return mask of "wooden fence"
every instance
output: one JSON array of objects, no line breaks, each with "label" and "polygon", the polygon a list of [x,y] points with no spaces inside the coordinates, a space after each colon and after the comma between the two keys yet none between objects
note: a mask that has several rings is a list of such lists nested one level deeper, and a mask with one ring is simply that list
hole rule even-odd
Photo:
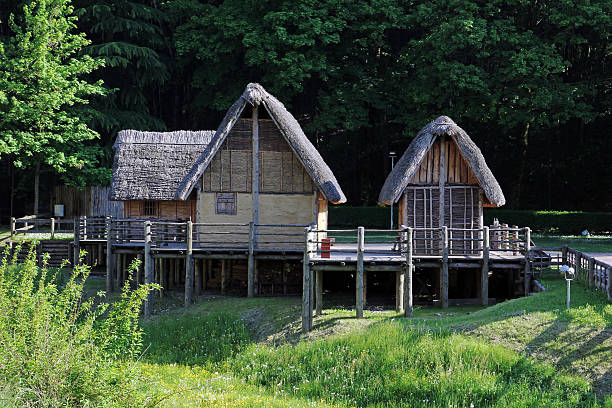
[{"label": "wooden fence", "polygon": [[561,252],[562,264],[573,267],[575,271],[576,277],[592,288],[597,288],[607,293],[608,300],[612,301],[612,266],[599,260],[594,257],[580,251],[565,246],[557,249]]},{"label": "wooden fence", "polygon": [[46,218],[38,218],[34,215],[17,218],[11,218],[10,225],[11,239],[15,236],[21,234],[50,234],[50,238],[54,239],[56,233],[73,233],[74,227],[74,220],[70,219]]}]

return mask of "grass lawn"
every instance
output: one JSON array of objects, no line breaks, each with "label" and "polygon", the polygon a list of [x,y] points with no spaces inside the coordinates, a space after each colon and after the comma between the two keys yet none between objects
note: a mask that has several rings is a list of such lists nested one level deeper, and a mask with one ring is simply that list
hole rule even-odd
[{"label": "grass lawn", "polygon": [[524,406],[577,407],[612,406],[612,307],[603,295],[575,284],[572,291],[573,308],[569,313],[564,310],[564,282],[554,274],[541,279],[549,291],[527,298],[516,299],[488,307],[451,308],[442,312],[438,309],[418,307],[412,320],[402,319],[393,311],[366,310],[364,319],[355,319],[353,310],[346,308],[329,308],[314,320],[314,331],[305,336],[300,335],[300,299],[292,297],[246,299],[203,295],[190,309],[179,308],[180,299],[169,296],[156,303],[154,317],[144,322],[143,390],[161,400],[161,406],[268,407],[429,406],[433,407]]},{"label": "grass lawn", "polygon": [[538,235],[532,235],[532,239],[537,246],[548,247],[559,247],[566,245],[574,249],[585,252],[612,252],[612,237],[608,236],[592,236],[588,237],[576,236],[539,235]]}]

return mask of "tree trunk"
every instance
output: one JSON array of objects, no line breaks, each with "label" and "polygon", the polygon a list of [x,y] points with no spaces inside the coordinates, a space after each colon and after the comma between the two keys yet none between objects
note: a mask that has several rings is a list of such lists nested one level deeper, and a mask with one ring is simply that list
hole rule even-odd
[{"label": "tree trunk", "polygon": [[524,178],[528,149],[528,136],[530,125],[529,121],[525,126],[522,136],[520,140],[521,144],[521,149],[518,169],[516,182],[514,190],[513,198],[513,203],[511,203],[511,207],[515,209],[521,208],[521,191]]},{"label": "tree trunk", "polygon": [[34,215],[38,217],[39,213],[39,209],[40,193],[39,189],[40,179],[40,163],[38,160],[35,165],[34,187]]}]

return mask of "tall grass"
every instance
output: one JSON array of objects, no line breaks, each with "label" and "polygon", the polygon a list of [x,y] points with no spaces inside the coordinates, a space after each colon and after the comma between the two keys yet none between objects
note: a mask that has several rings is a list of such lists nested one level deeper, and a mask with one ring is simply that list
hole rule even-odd
[{"label": "tall grass", "polygon": [[232,368],[250,383],[263,386],[276,393],[352,406],[395,407],[405,406],[432,407],[514,407],[536,406],[559,407],[596,407],[597,403],[588,383],[581,378],[561,376],[550,366],[530,361],[514,352],[479,340],[445,332],[434,333],[412,329],[406,330],[399,322],[389,321],[374,325],[365,332],[311,342],[301,342],[295,346],[287,345],[279,348],[255,347],[236,358]]},{"label": "tall grass", "polygon": [[[25,263],[20,264],[5,251],[0,264],[0,399],[0,405],[11,407],[113,407],[145,406],[153,402],[143,398],[136,392],[139,370],[136,361],[141,349],[142,334],[137,322],[141,305],[151,286],[141,286],[131,291],[127,284],[116,301],[111,305],[101,302],[104,293],[100,292],[97,297],[87,299],[83,298],[84,285],[90,271],[87,265],[78,266],[61,286],[51,269],[36,267],[36,253],[31,249]],[[129,270],[131,274],[138,265],[134,263]]]}]

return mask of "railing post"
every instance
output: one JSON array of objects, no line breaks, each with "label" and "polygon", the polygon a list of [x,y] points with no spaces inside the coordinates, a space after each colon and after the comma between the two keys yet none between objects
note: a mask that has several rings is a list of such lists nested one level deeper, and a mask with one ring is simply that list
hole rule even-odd
[{"label": "railing post", "polygon": [[413,313],[413,275],[414,267],[412,258],[413,252],[413,231],[412,227],[408,227],[406,233],[406,256],[404,284],[404,294],[405,298],[404,305],[404,309],[405,317],[412,317]]},{"label": "railing post", "polygon": [[310,264],[310,233],[311,227],[306,227],[304,234],[304,247],[303,270],[303,280],[302,303],[302,332],[305,333],[309,332],[312,328],[312,308],[310,304],[311,275]]},{"label": "railing post", "polygon": [[484,225],[483,230],[483,257],[481,271],[481,305],[488,305],[488,293],[489,279],[488,281],[489,265],[490,242],[489,227]]},{"label": "railing post", "polygon": [[568,245],[563,245],[561,249],[562,257],[562,265],[567,265],[568,263]]},{"label": "railing post", "polygon": [[593,257],[589,257],[588,260],[588,283],[589,287],[593,287],[595,284],[595,258]]},{"label": "railing post", "polygon": [[187,248],[185,262],[186,271],[185,280],[185,307],[189,306],[192,302],[193,286],[193,225],[190,219],[187,223],[186,240]]},{"label": "railing post", "polygon": [[50,238],[53,240],[55,236],[55,219],[52,217],[50,220],[50,234],[51,234]]},{"label": "railing post", "polygon": [[87,240],[87,216],[83,216],[83,239]]},{"label": "railing post", "polygon": [[524,280],[524,296],[528,296],[530,291],[531,267],[530,261],[531,241],[531,232],[529,227],[525,227],[525,257]]},{"label": "railing post", "polygon": [[612,267],[608,267],[606,270],[607,278],[607,289],[608,301],[612,301]]},{"label": "railing post", "polygon": [[448,227],[443,225],[441,229],[442,233],[442,264],[440,270],[440,302],[441,308],[446,309],[448,308],[448,287],[449,283],[448,268]]},{"label": "railing post", "polygon": [[80,216],[74,218],[74,240],[73,251],[74,249],[73,258],[73,267],[75,267],[79,264],[80,250]]},{"label": "railing post", "polygon": [[[152,241],[151,230],[151,221],[147,220],[144,226],[144,240],[145,244],[144,249],[144,283],[149,284],[153,282],[154,265],[151,250]],[[144,308],[144,313],[145,317],[149,317],[151,314],[151,309],[152,293],[149,292],[145,301]]]},{"label": "railing post", "polygon": [[254,222],[249,222],[249,230],[248,253],[248,258],[247,295],[250,298],[254,297],[254,278],[255,273],[254,254],[255,232],[255,227]]},{"label": "railing post", "polygon": [[107,294],[113,291],[113,270],[112,247],[112,234],[111,230],[112,226],[112,222],[110,217],[107,217],[105,221],[105,228],[107,240],[106,245],[106,290]]},{"label": "railing post", "polygon": [[356,277],[356,318],[363,318],[364,296],[363,290],[364,286],[364,227],[358,227],[357,242],[357,254]]},{"label": "railing post", "polygon": [[16,233],[16,221],[15,217],[11,217],[10,222],[10,235],[11,241]]}]

